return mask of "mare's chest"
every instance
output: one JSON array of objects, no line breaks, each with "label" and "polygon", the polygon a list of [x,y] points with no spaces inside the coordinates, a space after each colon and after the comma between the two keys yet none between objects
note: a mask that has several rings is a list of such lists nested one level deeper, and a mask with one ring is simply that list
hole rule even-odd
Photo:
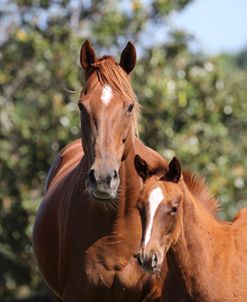
[{"label": "mare's chest", "polygon": [[83,255],[84,268],[89,282],[94,285],[103,285],[107,287],[111,287],[115,284],[123,288],[135,287],[138,279],[143,272],[138,265],[135,256],[138,250],[139,246],[140,235],[138,231],[133,231],[131,244],[123,231],[123,236],[118,236],[110,235],[100,238],[86,249]]},{"label": "mare's chest", "polygon": [[89,250],[85,256],[85,270],[89,284],[93,286],[103,286],[108,288],[112,288],[116,287],[124,291],[127,288],[136,288],[138,281],[143,274],[143,271],[139,267],[137,263],[136,259],[132,254],[127,257],[123,257],[123,255],[117,255],[110,252],[108,255],[104,255],[104,251],[100,256],[92,257]]}]

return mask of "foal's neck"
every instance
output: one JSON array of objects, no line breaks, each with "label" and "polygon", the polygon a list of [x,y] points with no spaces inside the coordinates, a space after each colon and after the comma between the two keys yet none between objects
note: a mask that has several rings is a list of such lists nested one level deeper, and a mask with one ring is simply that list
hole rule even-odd
[{"label": "foal's neck", "polygon": [[[218,226],[218,222],[202,203],[191,194],[184,184],[184,199],[181,205],[181,211],[179,219],[181,233],[177,242],[169,251],[167,254],[169,269],[173,278],[178,279],[178,283],[180,283],[181,287],[189,296],[204,292],[203,286],[207,287],[206,281],[208,275],[207,268],[209,268],[211,263],[210,263],[214,253],[214,231]],[[193,299],[190,301],[198,301]]]}]

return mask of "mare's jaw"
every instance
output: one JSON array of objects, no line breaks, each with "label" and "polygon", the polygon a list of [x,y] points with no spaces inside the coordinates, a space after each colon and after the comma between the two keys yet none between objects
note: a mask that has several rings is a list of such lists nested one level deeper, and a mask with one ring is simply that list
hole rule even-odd
[{"label": "mare's jaw", "polygon": [[87,185],[87,190],[89,194],[97,200],[110,200],[115,199],[117,195],[117,191],[118,187],[114,190],[108,189],[109,190],[104,190],[94,189]]},{"label": "mare's jaw", "polygon": [[106,190],[101,190],[97,189],[92,191],[92,194],[94,198],[104,200],[108,200],[115,199],[117,195],[117,191],[118,185],[117,188],[113,190],[110,189]]}]

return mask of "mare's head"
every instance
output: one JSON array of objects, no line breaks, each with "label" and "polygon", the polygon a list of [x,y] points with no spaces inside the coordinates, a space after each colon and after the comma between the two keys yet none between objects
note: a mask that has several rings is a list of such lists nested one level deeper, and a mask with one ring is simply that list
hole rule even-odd
[{"label": "mare's head", "polygon": [[154,175],[149,169],[148,164],[136,154],[135,161],[135,166],[138,173],[142,178],[144,182],[144,186],[139,198],[137,205],[141,216],[143,234],[142,238],[141,249],[138,255],[138,261],[141,266],[152,272],[160,271],[165,255],[171,245],[177,241],[179,229],[180,204],[183,196],[183,187],[180,185],[182,176],[180,164],[176,158],[174,157],[166,170],[157,170]]},{"label": "mare's head", "polygon": [[89,168],[87,180],[87,187],[90,193],[97,199],[112,199],[116,197],[118,187],[120,182],[119,173],[121,162],[127,157],[137,131],[137,124],[139,112],[139,105],[130,83],[130,74],[134,67],[136,62],[136,52],[134,46],[129,42],[121,54],[119,63],[116,62],[113,57],[105,56],[96,60],[95,52],[87,40],[81,47],[80,61],[85,73],[85,84],[79,100],[79,108],[81,112],[82,145],[89,164]]}]

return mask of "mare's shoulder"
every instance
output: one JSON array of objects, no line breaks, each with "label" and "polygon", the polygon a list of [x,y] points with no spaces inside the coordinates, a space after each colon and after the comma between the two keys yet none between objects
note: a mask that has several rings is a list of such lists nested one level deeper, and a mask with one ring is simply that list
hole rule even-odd
[{"label": "mare's shoulder", "polygon": [[82,146],[81,139],[77,139],[75,140],[64,147],[59,153],[60,156],[62,157],[71,156],[79,154],[79,155],[83,155],[83,151]]},{"label": "mare's shoulder", "polygon": [[82,147],[81,141],[82,140],[78,139],[74,141],[65,146],[57,155],[50,168],[46,178],[45,187],[45,192],[47,191],[50,185],[56,177],[56,179],[61,178],[74,168],[81,160],[84,154]]}]

